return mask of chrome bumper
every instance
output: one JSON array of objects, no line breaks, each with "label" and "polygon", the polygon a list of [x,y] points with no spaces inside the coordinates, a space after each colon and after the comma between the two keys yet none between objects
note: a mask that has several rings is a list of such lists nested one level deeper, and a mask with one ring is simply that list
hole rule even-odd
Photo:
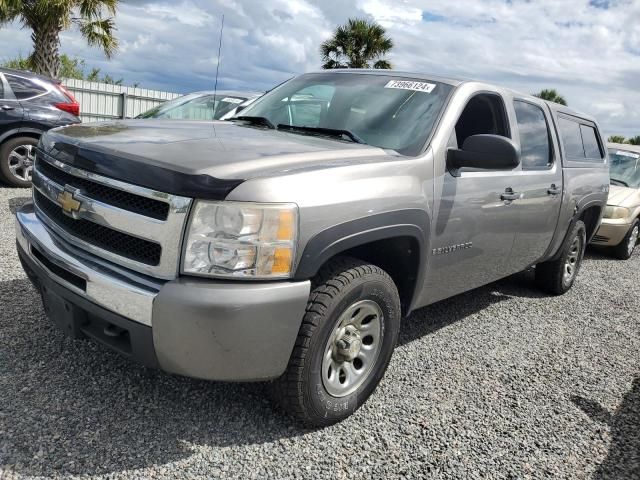
[{"label": "chrome bumper", "polygon": [[[51,279],[73,292],[102,307],[115,313],[144,325],[151,326],[154,301],[164,283],[113,265],[68,244],[45,226],[36,215],[32,205],[27,205],[17,212],[16,234],[18,243],[26,255],[44,270]],[[72,282],[60,276],[61,272],[68,272],[72,277],[82,279],[83,288],[76,282]],[[57,273],[52,270],[62,269]]]}]

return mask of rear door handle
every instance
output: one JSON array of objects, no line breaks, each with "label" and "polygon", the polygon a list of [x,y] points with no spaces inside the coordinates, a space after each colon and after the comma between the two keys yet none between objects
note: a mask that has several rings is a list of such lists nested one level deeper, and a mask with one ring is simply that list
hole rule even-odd
[{"label": "rear door handle", "polygon": [[521,194],[514,192],[511,188],[507,188],[504,193],[500,196],[501,200],[506,201],[512,201],[521,198]]},{"label": "rear door handle", "polygon": [[14,110],[15,108],[15,107],[8,105],[2,105],[0,108],[3,110],[7,111],[10,110]]},{"label": "rear door handle", "polygon": [[559,188],[557,188],[555,184],[553,184],[547,189],[547,193],[550,195],[556,195],[560,194],[562,190]]}]

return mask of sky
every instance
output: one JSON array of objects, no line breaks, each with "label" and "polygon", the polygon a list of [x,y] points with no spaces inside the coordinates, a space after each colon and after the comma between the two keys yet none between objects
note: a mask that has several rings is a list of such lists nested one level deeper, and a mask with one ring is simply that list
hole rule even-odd
[{"label": "sky", "polygon": [[[66,31],[61,35],[62,52],[85,59],[88,66],[96,67],[116,78],[124,78],[126,84],[138,83],[143,87],[182,93],[213,88],[221,17],[224,13],[224,31],[218,88],[265,90],[295,75],[320,69],[319,44],[350,17],[361,17],[377,21],[386,28],[395,45],[388,58],[396,69],[488,81],[529,93],[555,87],[572,107],[596,116],[606,134],[640,135],[640,0],[176,0],[123,0],[116,18],[121,49],[111,61],[97,49],[88,47],[75,30]],[[31,49],[30,32],[16,23],[0,27],[0,62],[21,54],[27,56]]]}]

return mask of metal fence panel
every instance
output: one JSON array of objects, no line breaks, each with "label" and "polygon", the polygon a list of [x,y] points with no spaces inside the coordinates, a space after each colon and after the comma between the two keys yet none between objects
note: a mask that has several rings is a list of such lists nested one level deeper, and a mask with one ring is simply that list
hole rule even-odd
[{"label": "metal fence panel", "polygon": [[130,87],[73,79],[64,79],[63,84],[72,93],[80,104],[81,112],[80,119],[84,122],[131,118],[169,100],[179,97],[182,94],[134,87]]}]

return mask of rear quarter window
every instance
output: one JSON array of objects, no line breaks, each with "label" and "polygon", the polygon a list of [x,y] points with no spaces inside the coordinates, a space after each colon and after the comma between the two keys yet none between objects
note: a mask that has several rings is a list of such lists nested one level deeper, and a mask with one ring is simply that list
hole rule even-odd
[{"label": "rear quarter window", "polygon": [[599,160],[603,158],[603,154],[597,138],[597,136],[594,128],[590,126],[584,125],[580,125],[580,129],[581,131],[586,158],[591,159],[595,159]]},{"label": "rear quarter window", "polygon": [[47,90],[42,86],[37,84],[31,80],[21,77],[10,75],[5,75],[11,89],[18,100],[24,100],[46,93]]},{"label": "rear quarter window", "polygon": [[602,162],[604,157],[604,150],[596,128],[589,120],[585,120],[575,117],[569,118],[560,114],[558,123],[561,138],[565,151],[565,155],[568,160],[594,162]]},{"label": "rear quarter window", "polygon": [[565,155],[570,159],[581,160],[585,159],[585,153],[582,141],[582,136],[580,130],[580,124],[572,120],[561,117],[559,120],[559,127],[565,151]]}]

